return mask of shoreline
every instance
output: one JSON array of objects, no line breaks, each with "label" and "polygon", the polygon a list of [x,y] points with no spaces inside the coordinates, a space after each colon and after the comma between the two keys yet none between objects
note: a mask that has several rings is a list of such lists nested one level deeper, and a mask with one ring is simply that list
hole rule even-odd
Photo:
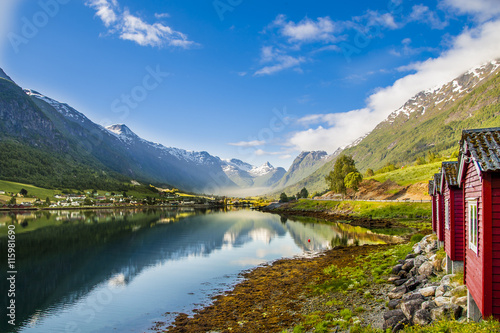
[{"label": "shoreline", "polygon": [[222,206],[192,205],[182,205],[178,206],[172,205],[140,205],[138,206],[95,206],[65,207],[35,207],[13,208],[8,208],[0,207],[0,211],[13,211],[17,212],[22,211],[36,211],[59,210],[93,210],[116,209],[133,209],[156,208],[189,208],[204,209],[225,208]]},{"label": "shoreline", "polygon": [[[304,320],[307,316],[317,312],[325,313],[339,310],[339,304],[331,304],[339,295],[335,293],[318,295],[312,293],[311,285],[324,282],[331,278],[324,269],[332,265],[340,267],[357,267],[353,259],[363,257],[377,251],[392,248],[394,244],[384,245],[367,245],[347,247],[337,247],[321,252],[314,256],[303,256],[280,259],[241,273],[243,280],[229,290],[212,298],[212,303],[200,309],[195,309],[192,316],[179,312],[170,325],[160,321],[155,323],[151,330],[158,333],[163,332],[273,332],[290,331]],[[349,308],[353,313],[361,304],[370,309],[358,314],[362,323],[378,328],[382,328],[385,303],[380,301],[387,293],[390,284],[372,284],[366,287],[375,298],[367,299],[356,291],[351,295],[343,295],[344,300],[340,308]]]}]

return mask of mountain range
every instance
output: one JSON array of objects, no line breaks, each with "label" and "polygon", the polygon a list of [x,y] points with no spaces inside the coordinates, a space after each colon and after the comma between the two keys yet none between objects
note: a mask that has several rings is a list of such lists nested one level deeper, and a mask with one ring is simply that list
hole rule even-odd
[{"label": "mountain range", "polygon": [[57,101],[34,90],[20,88],[4,71],[0,69],[0,179],[29,183],[43,187],[84,189],[89,188],[120,188],[121,184],[141,183],[175,187],[194,192],[227,194],[231,193],[262,194],[268,192],[294,194],[305,186],[311,193],[326,189],[324,178],[332,169],[335,158],[341,154],[352,155],[361,171],[371,168],[375,170],[389,163],[404,165],[414,163],[416,159],[430,153],[450,155],[456,150],[462,128],[470,128],[500,126],[500,61],[491,61],[467,72],[446,84],[420,92],[407,101],[402,107],[392,113],[369,133],[346,147],[340,148],[331,155],[323,151],[302,152],[297,156],[288,170],[274,167],[268,162],[258,167],[237,159],[222,159],[205,151],[197,152],[167,146],[142,139],[123,123],[105,127],[95,124],[84,115],[68,105]]},{"label": "mountain range", "polygon": [[257,188],[263,191],[278,182],[286,172],[283,168],[275,168],[269,162],[257,167],[236,159],[223,160],[204,151],[198,152],[169,147],[142,139],[124,124],[115,124],[105,128],[92,122],[84,115],[67,104],[62,103],[31,89],[21,89],[4,71],[0,69],[0,143],[0,157],[2,157],[0,175],[2,179],[32,183],[39,186],[88,188],[103,185],[111,187],[114,180],[118,183],[128,180],[177,187],[188,191],[208,193],[219,193],[241,189]]}]

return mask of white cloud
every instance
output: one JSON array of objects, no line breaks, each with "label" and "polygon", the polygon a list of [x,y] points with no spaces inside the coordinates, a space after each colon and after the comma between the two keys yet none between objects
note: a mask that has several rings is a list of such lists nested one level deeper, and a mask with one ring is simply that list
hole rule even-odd
[{"label": "white cloud", "polygon": [[488,22],[475,29],[466,30],[453,41],[451,48],[436,58],[406,66],[405,70],[411,70],[416,72],[398,80],[391,86],[380,89],[368,98],[366,108],[342,113],[315,115],[310,115],[299,120],[302,125],[312,125],[323,124],[316,128],[294,133],[289,140],[288,144],[299,150],[325,150],[331,153],[338,148],[347,144],[369,132],[392,112],[400,107],[411,97],[423,90],[446,83],[465,72],[471,68],[500,57],[500,20]]},{"label": "white cloud", "polygon": [[324,42],[333,42],[337,39],[333,34],[335,30],[335,23],[328,17],[320,17],[315,21],[306,17],[298,23],[291,21],[286,21],[286,15],[279,15],[272,24],[277,27],[278,27],[282,36],[288,38],[289,42],[315,42],[319,41]]},{"label": "white cloud", "polygon": [[168,13],[155,13],[155,18],[159,19],[164,18],[169,18],[170,16],[170,14]]},{"label": "white cloud", "polygon": [[230,143],[228,144],[232,146],[245,147],[253,147],[260,146],[266,144],[266,142],[261,140],[255,140],[251,141],[242,141],[234,143]]},{"label": "white cloud", "polygon": [[257,149],[254,153],[255,155],[260,156],[277,155],[282,155],[285,153],[281,152],[271,152],[265,151],[261,149]]},{"label": "white cloud", "polygon": [[90,0],[86,2],[86,5],[96,10],[96,15],[102,20],[106,27],[109,27],[118,20],[118,16],[116,12],[118,9],[118,5],[116,0]]},{"label": "white cloud", "polygon": [[[158,22],[151,24],[146,22],[139,17],[132,14],[126,8],[122,10],[116,0],[89,0],[84,4],[96,10],[96,14],[102,21],[107,28],[110,34],[118,34],[120,39],[132,41],[142,46],[162,47],[166,45],[175,47],[186,48],[196,45],[193,41],[190,41],[186,35],[180,32],[174,30],[170,27]],[[167,13],[159,14],[154,14],[157,19],[169,17]]]},{"label": "white cloud", "polygon": [[395,20],[394,16],[390,13],[381,13],[377,11],[369,10],[364,15],[360,16],[353,17],[352,22],[355,22],[359,24],[359,26],[354,25],[349,21],[342,24],[346,28],[355,28],[359,30],[363,30],[367,27],[385,27],[391,29],[396,29],[399,27]]},{"label": "white cloud", "polygon": [[426,23],[430,25],[434,29],[444,29],[449,23],[445,21],[441,21],[436,12],[432,11],[427,6],[420,4],[412,6],[412,11],[408,17],[406,22],[413,22]]},{"label": "white cloud", "polygon": [[478,20],[483,21],[496,17],[500,16],[500,5],[498,0],[444,0],[444,4],[456,10],[460,13],[465,14],[471,14],[475,16]]},{"label": "white cloud", "polygon": [[297,67],[302,63],[307,60],[303,57],[296,57],[285,54],[283,54],[283,51],[276,49],[271,46],[266,46],[261,49],[261,63],[271,63],[265,66],[254,73],[255,76],[265,75],[269,75],[287,69]]}]

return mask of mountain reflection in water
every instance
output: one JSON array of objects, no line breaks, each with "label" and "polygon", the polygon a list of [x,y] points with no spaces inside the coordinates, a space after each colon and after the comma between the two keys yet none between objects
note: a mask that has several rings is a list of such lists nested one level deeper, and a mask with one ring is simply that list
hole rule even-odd
[{"label": "mountain reflection in water", "polygon": [[[343,224],[324,224],[286,219],[279,216],[246,210],[231,211],[146,209],[140,210],[50,211],[0,215],[0,245],[5,249],[7,224],[16,224],[16,320],[18,324],[13,331],[28,332],[66,332],[70,328],[84,332],[104,332],[124,329],[147,330],[155,320],[166,320],[161,315],[166,312],[189,311],[195,308],[197,303],[206,302],[211,294],[226,283],[234,284],[240,271],[275,259],[297,255],[309,251],[319,251],[339,245],[376,244],[390,241],[390,237],[373,234],[368,230]],[[0,331],[12,331],[12,327],[2,320]],[[0,306],[7,307],[7,297],[1,297]],[[0,289],[7,290],[7,281],[1,280]],[[6,262],[2,261],[2,270],[6,271]]]}]

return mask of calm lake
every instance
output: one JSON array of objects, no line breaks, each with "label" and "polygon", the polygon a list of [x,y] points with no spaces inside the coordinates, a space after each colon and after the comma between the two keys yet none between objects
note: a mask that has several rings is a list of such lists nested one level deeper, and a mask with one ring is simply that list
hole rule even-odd
[{"label": "calm lake", "polygon": [[[0,212],[0,232],[2,275],[8,270],[6,264],[6,236],[9,224],[14,224],[16,232],[16,327],[9,325],[4,314],[0,324],[0,332],[148,332],[156,321],[169,322],[177,311],[187,313],[208,303],[213,295],[229,289],[239,280],[238,275],[242,271],[276,259],[327,249],[337,245],[375,244],[388,242],[391,237],[372,233],[368,230],[343,224],[314,223],[311,219],[288,219],[275,215],[247,210],[232,211],[147,209],[142,210],[48,211],[19,214]],[[3,278],[0,284],[0,306],[6,310],[8,283]]]}]

